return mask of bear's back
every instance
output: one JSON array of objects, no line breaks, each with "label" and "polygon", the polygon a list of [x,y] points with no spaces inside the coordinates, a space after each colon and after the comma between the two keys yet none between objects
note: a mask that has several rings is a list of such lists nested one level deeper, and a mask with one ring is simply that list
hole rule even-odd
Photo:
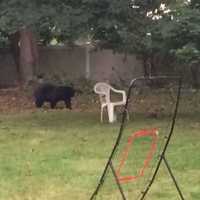
[{"label": "bear's back", "polygon": [[54,85],[50,84],[42,84],[38,86],[34,93],[35,98],[38,98],[43,97],[44,99],[52,97],[51,96],[53,92],[54,94],[54,91],[56,88]]},{"label": "bear's back", "polygon": [[69,99],[73,97],[75,93],[75,91],[72,87],[64,86],[57,86],[55,90],[54,91],[54,95],[57,99],[58,100],[65,100]]}]

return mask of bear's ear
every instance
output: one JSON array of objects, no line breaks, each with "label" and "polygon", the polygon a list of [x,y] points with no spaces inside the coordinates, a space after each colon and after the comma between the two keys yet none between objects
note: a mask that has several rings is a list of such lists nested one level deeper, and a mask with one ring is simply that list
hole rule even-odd
[{"label": "bear's ear", "polygon": [[39,84],[43,84],[45,81],[44,74],[42,73],[40,73],[36,75],[36,82]]}]

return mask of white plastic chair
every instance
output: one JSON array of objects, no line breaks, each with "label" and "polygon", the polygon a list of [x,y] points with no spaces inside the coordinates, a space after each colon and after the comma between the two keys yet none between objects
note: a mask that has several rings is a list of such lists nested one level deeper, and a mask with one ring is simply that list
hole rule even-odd
[{"label": "white plastic chair", "polygon": [[[95,84],[94,89],[95,93],[99,95],[100,99],[101,107],[101,122],[103,122],[103,114],[104,108],[107,108],[109,122],[112,123],[117,120],[117,117],[115,111],[115,106],[124,106],[126,103],[126,98],[127,100],[126,93],[124,90],[119,90],[115,89],[111,86],[108,84],[104,82],[99,82]],[[115,93],[120,93],[122,96],[122,100],[120,101],[111,102],[111,91]],[[129,119],[128,112],[125,114],[127,115],[127,119]]]}]

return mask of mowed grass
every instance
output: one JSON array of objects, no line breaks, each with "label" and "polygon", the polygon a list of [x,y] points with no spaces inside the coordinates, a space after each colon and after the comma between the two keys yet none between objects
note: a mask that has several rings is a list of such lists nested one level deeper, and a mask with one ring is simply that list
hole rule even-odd
[{"label": "mowed grass", "polygon": [[[83,200],[89,199],[97,184],[105,164],[114,144],[119,131],[120,123],[108,124],[99,122],[99,113],[85,112],[76,112],[65,110],[59,110],[45,112],[39,111],[31,113],[9,114],[0,115],[0,199],[5,200]],[[176,124],[173,137],[166,156],[175,174],[184,195],[187,200],[200,200],[200,115],[197,113],[193,115],[180,115]],[[161,169],[148,195],[147,199],[160,200],[174,200],[179,199],[176,189],[168,175],[166,168],[162,165]],[[153,123],[159,126],[163,121],[158,119],[147,119],[142,116],[135,118],[128,123],[127,128],[136,130],[140,127],[145,127],[147,123]],[[106,197],[111,200],[121,199],[119,195],[114,193],[108,186]],[[128,192],[128,199],[134,199],[136,192],[134,188]]]}]

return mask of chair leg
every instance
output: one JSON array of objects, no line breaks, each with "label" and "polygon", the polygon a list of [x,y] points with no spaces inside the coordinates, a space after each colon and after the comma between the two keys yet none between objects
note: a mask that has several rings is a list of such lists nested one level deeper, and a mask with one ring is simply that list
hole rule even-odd
[{"label": "chair leg", "polygon": [[103,108],[101,108],[101,122],[103,122]]},{"label": "chair leg", "polygon": [[108,108],[108,114],[109,122],[112,123],[115,121],[116,121],[116,117],[114,111],[114,106],[110,105],[106,108]]},{"label": "chair leg", "polygon": [[104,108],[106,107],[101,107],[101,122],[103,122],[103,116]]},{"label": "chair leg", "polygon": [[126,115],[128,122],[130,118],[129,117],[129,113],[127,109],[126,110]]}]

